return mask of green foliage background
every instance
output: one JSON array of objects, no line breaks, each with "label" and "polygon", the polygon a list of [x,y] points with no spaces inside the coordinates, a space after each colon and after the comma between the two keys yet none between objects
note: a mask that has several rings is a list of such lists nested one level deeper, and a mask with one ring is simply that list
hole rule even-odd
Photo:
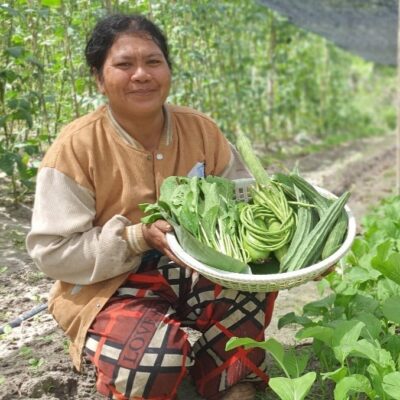
[{"label": "green foliage background", "polygon": [[375,134],[381,134],[394,129],[396,118],[393,102],[395,90],[395,70],[366,62],[341,50],[319,37],[298,29],[256,1],[170,0],[11,0],[0,5],[1,30],[0,93],[0,169],[9,177],[15,201],[33,189],[34,178],[40,158],[63,124],[94,109],[104,101],[97,93],[84,61],[83,51],[88,34],[98,18],[115,11],[145,13],[160,25],[169,38],[174,66],[174,78],[170,102],[195,107],[212,116],[227,136],[234,141],[234,134],[239,124],[255,143],[278,150],[285,151],[295,143],[334,144],[344,140]]}]

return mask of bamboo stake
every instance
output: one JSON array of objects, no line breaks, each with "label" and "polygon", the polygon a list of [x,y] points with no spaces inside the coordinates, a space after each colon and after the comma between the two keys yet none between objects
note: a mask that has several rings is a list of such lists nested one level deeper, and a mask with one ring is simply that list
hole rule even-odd
[{"label": "bamboo stake", "polygon": [[400,195],[400,0],[399,0],[398,5],[398,35],[397,40],[398,38],[397,47],[397,130],[396,151],[396,185],[397,195]]},{"label": "bamboo stake", "polygon": [[277,40],[277,36],[275,20],[274,14],[271,12],[268,13],[269,29],[269,38],[268,55],[267,55],[270,67],[267,71],[267,94],[268,112],[267,116],[268,120],[268,130],[273,136],[275,133],[275,101],[276,79],[276,67],[275,62]]}]

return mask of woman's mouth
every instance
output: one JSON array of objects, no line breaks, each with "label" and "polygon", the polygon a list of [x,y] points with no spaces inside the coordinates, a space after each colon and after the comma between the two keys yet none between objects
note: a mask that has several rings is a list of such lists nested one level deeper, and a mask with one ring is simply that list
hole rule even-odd
[{"label": "woman's mouth", "polygon": [[140,95],[148,95],[152,93],[154,93],[155,90],[153,89],[136,89],[138,90],[133,90],[128,92],[129,94]]}]

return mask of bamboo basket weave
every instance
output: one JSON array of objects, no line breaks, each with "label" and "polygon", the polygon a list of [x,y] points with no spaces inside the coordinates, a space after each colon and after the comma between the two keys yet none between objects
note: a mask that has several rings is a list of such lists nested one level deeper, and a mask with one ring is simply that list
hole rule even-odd
[{"label": "bamboo basket weave", "polygon": [[[183,262],[202,275],[206,277],[211,281],[226,288],[249,292],[272,292],[284,289],[288,289],[305,283],[316,278],[322,274],[330,267],[337,263],[345,254],[350,249],[356,234],[356,222],[354,216],[347,205],[344,207],[348,217],[348,226],[346,235],[344,241],[339,249],[329,257],[312,265],[291,272],[268,274],[249,274],[229,272],[212,267],[200,262],[184,251],[173,233],[167,233],[167,239],[168,243],[173,253]],[[254,183],[254,179],[242,179],[235,180],[236,194],[236,199],[248,202],[250,198],[249,189]],[[314,186],[325,197],[334,199],[336,196],[324,189]]]}]

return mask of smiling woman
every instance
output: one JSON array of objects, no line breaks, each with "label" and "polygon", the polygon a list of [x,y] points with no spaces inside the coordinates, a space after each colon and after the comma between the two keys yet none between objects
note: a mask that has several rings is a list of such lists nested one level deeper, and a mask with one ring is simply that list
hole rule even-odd
[{"label": "smiling woman", "polygon": [[[164,121],[163,106],[169,93],[171,74],[168,64],[162,52],[152,39],[143,35],[139,36],[134,34],[123,34],[118,37],[109,51],[105,60],[102,70],[95,74],[99,89],[108,99],[109,106],[115,118],[132,137],[142,143],[144,147],[150,150],[157,148]],[[147,132],[143,132],[143,127],[147,127]]]},{"label": "smiling woman", "polygon": [[[217,175],[229,178],[239,178],[249,176],[237,153],[210,118],[195,110],[166,103],[171,81],[171,66],[166,38],[154,23],[140,15],[114,15],[105,18],[96,25],[86,47],[87,62],[100,90],[107,102],[95,111],[72,122],[64,128],[43,159],[38,176],[31,230],[27,238],[28,251],[40,269],[56,281],[49,297],[49,310],[71,340],[70,352],[75,366],[80,369],[83,354],[97,367],[97,390],[108,398],[129,399],[175,399],[178,387],[187,373],[191,374],[200,393],[208,399],[254,399],[255,389],[251,383],[241,383],[244,379],[253,381],[263,388],[269,379],[262,367],[266,353],[260,350],[225,352],[225,344],[230,336],[244,336],[259,340],[264,339],[264,331],[270,320],[276,294],[249,293],[224,289],[180,264],[169,248],[166,237],[171,228],[166,221],[160,220],[150,224],[141,224],[142,213],[138,204],[156,202],[163,180],[171,176],[198,176]],[[192,347],[183,328],[189,326],[201,332],[201,339]]]},{"label": "smiling woman", "polygon": [[[107,97],[110,111],[122,127],[136,140],[149,150],[157,148],[165,122],[165,115],[163,107],[169,93],[171,78],[171,63],[169,57],[167,41],[160,30],[146,19],[139,16],[135,19],[119,21],[119,16],[115,15],[100,23],[86,46],[86,58],[92,72],[95,76],[99,91]],[[106,43],[104,47],[99,47],[99,43]],[[110,37],[115,36],[111,46]],[[115,32],[118,27],[123,30]]]}]

